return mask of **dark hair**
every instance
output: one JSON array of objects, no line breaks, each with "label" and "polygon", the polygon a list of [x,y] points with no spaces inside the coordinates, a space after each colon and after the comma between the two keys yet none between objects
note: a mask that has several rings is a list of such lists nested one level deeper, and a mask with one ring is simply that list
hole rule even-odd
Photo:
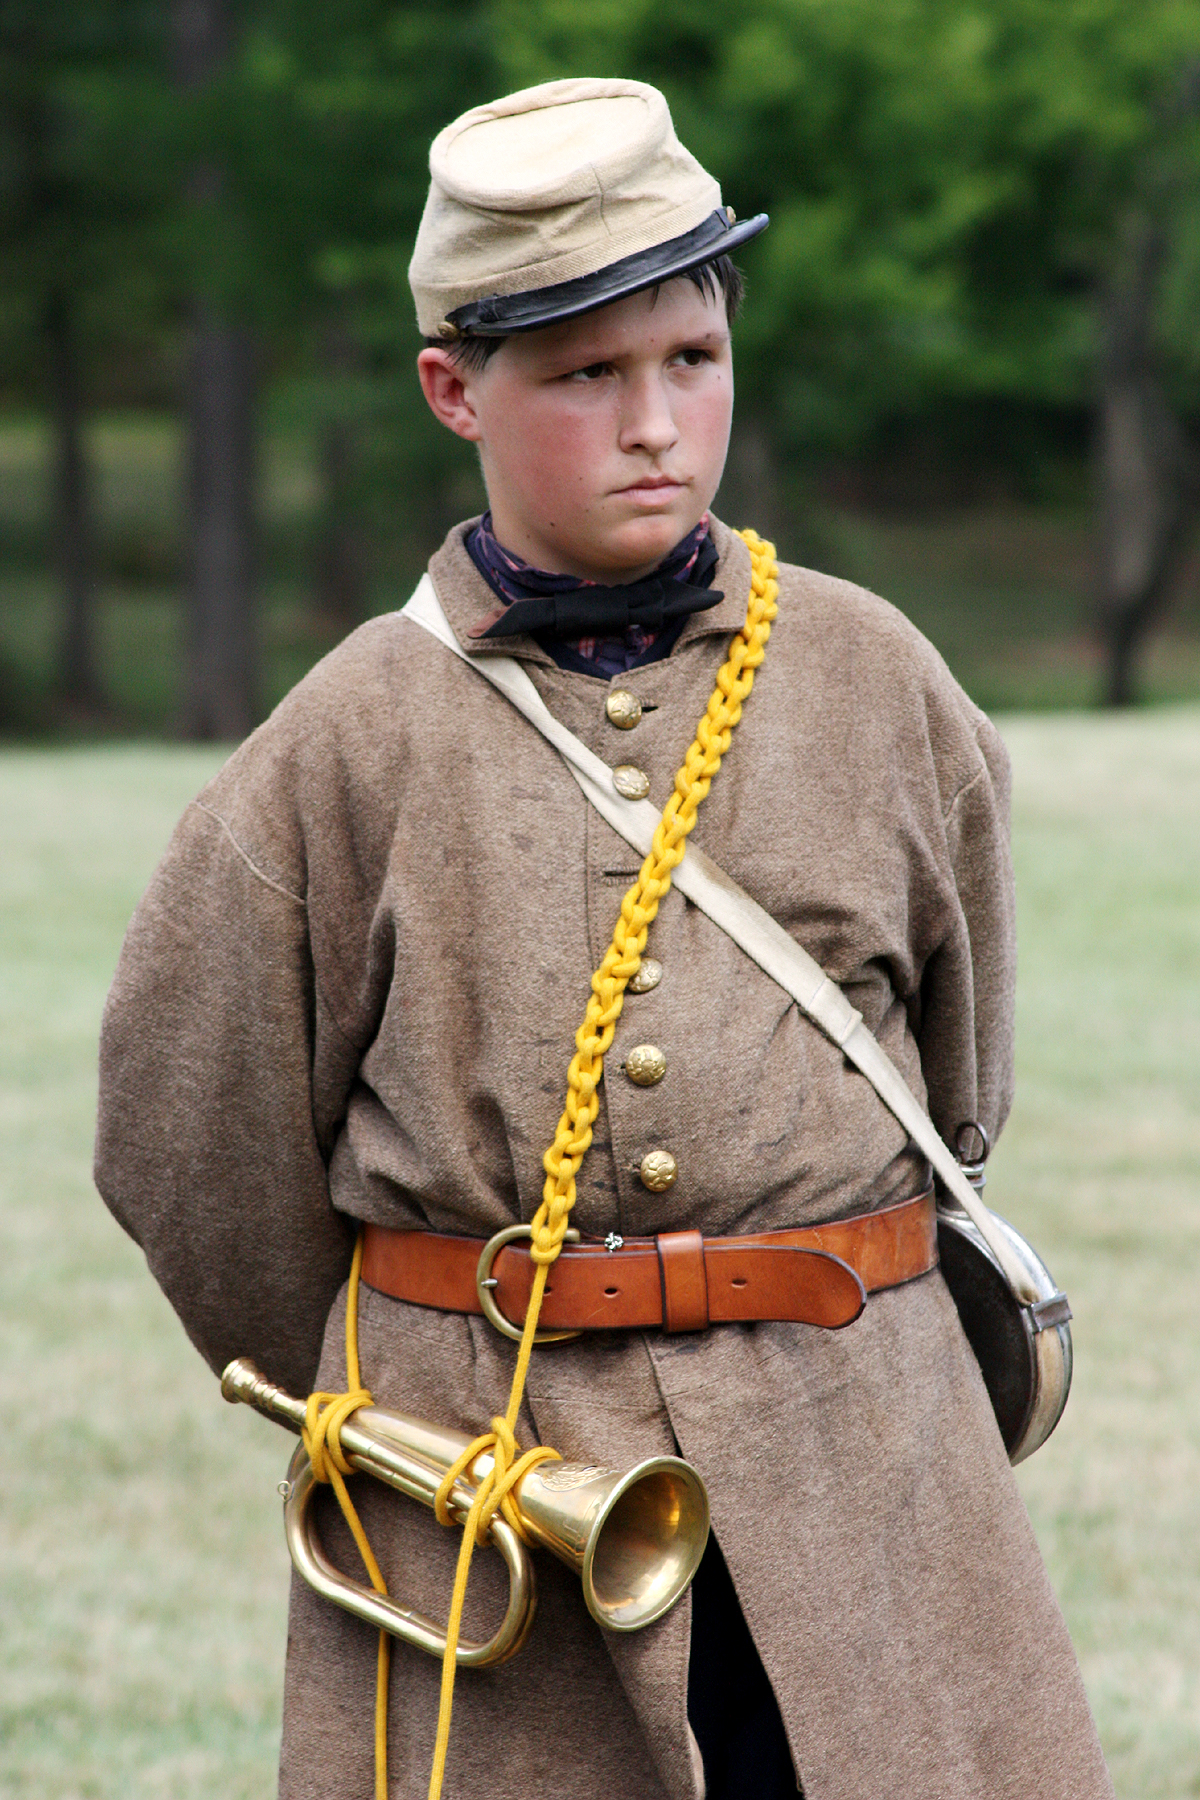
[{"label": "dark hair", "polygon": [[[728,323],[732,325],[741,306],[745,289],[744,277],[728,256],[722,255],[682,273],[707,299],[714,299],[718,293],[723,297]],[[437,338],[426,338],[427,346],[447,349],[455,362],[471,370],[483,369],[507,337],[503,335],[474,335],[468,334],[448,344]]]}]

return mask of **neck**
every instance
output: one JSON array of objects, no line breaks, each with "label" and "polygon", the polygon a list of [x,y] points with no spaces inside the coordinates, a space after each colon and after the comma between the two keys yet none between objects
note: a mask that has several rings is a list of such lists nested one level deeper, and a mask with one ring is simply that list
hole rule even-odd
[{"label": "neck", "polygon": [[489,511],[468,538],[468,549],[495,589],[509,600],[529,592],[564,591],[588,587],[617,588],[636,585],[654,574],[685,581],[702,565],[711,581],[711,565],[716,563],[709,536],[709,518],[707,512],[687,535],[656,561],[627,570],[579,572],[577,568],[531,564],[510,542]]}]

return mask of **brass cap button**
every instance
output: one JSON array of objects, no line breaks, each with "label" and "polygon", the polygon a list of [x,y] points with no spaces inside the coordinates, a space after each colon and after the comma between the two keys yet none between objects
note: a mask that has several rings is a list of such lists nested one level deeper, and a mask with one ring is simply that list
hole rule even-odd
[{"label": "brass cap button", "polygon": [[657,1045],[643,1044],[635,1047],[627,1055],[624,1066],[628,1078],[637,1086],[648,1087],[657,1084],[666,1073],[666,1057]]},{"label": "brass cap button", "polygon": [[651,1150],[642,1158],[639,1168],[640,1179],[645,1187],[652,1192],[662,1192],[672,1187],[678,1177],[678,1166],[675,1158],[670,1152],[662,1150]]},{"label": "brass cap button", "polygon": [[642,994],[653,990],[660,983],[663,973],[662,965],[655,959],[648,957],[643,957],[638,969],[628,982],[627,991],[633,994]]},{"label": "brass cap button", "polygon": [[642,717],[642,706],[640,700],[629,691],[619,688],[611,691],[605,701],[605,712],[610,722],[619,729],[628,730],[636,726]]},{"label": "brass cap button", "polygon": [[642,769],[630,764],[622,764],[613,769],[613,784],[618,794],[630,800],[640,800],[646,798],[650,790],[649,776]]}]

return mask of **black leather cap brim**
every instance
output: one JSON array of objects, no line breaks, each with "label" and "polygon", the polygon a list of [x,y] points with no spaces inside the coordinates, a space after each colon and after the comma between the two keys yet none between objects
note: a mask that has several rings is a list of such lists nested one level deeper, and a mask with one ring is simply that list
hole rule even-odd
[{"label": "black leather cap brim", "polygon": [[656,285],[731,252],[766,228],[769,215],[763,214],[731,225],[725,212],[719,209],[688,233],[625,258],[587,276],[520,294],[488,296],[450,312],[447,322],[461,335],[500,336],[532,330],[583,314]]}]

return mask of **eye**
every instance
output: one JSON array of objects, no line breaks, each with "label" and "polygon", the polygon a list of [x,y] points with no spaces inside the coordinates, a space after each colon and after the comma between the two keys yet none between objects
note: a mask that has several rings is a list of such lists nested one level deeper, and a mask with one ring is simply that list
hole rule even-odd
[{"label": "eye", "polygon": [[693,368],[699,367],[714,360],[712,354],[708,349],[697,346],[688,346],[677,352],[674,360],[686,367]]},{"label": "eye", "polygon": [[611,365],[603,362],[597,362],[580,369],[572,371],[565,378],[570,381],[587,382],[599,379],[611,372]]}]

